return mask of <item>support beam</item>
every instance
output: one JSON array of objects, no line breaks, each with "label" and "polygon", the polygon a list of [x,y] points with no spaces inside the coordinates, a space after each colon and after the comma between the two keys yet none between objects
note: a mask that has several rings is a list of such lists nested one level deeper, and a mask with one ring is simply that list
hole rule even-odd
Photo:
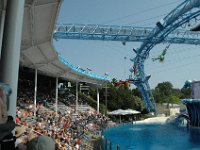
[{"label": "support beam", "polygon": [[35,82],[34,95],[34,117],[36,117],[37,103],[37,69],[35,69]]},{"label": "support beam", "polygon": [[18,0],[20,1],[12,0],[8,0],[7,3],[6,14],[3,39],[2,46],[1,56],[0,65],[1,71],[0,76],[0,80],[1,82],[9,84],[12,90],[12,93],[10,97],[10,102],[9,106],[8,115],[12,115],[15,119],[16,113],[16,108],[17,92],[18,78],[19,64],[20,50],[21,42],[22,28],[24,12],[24,6],[25,0]]},{"label": "support beam", "polygon": [[105,93],[105,97],[106,109],[106,117],[107,115],[107,108],[108,110],[107,105],[107,82],[106,84]]},{"label": "support beam", "polygon": [[0,29],[0,59],[1,57],[1,51],[2,47],[3,35],[4,28],[5,18],[5,14],[6,14],[5,10],[2,10],[1,15]]},{"label": "support beam", "polygon": [[78,82],[76,82],[76,107],[75,105],[76,109],[75,107],[77,113],[78,103]]},{"label": "support beam", "polygon": [[97,87],[97,111],[99,114],[99,91]]},{"label": "support beam", "polygon": [[58,108],[57,110],[58,106],[58,77],[56,77],[56,90],[55,103],[55,109],[57,115]]},{"label": "support beam", "polygon": [[[125,26],[108,25],[80,24],[69,24],[61,25],[57,24],[55,30],[54,35],[54,39],[73,39],[94,40],[115,41],[123,42],[121,43],[124,44],[127,42],[142,42],[149,41],[147,37],[148,37],[153,29],[154,28],[146,27]],[[191,31],[180,29],[175,30],[169,34],[166,38],[162,40],[167,43],[188,44],[200,45],[199,32],[191,32],[197,30],[200,28],[200,27],[199,25],[196,29],[190,29],[193,31]],[[150,42],[154,42],[160,38],[152,37]],[[104,31],[106,32],[101,32]]]}]

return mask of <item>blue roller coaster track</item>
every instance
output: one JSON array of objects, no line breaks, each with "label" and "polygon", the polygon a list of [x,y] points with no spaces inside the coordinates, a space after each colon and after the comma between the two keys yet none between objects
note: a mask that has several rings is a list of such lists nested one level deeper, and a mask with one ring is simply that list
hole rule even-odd
[{"label": "blue roller coaster track", "polygon": [[[164,40],[170,33],[180,26],[186,23],[187,21],[192,19],[200,15],[200,1],[198,0],[186,0],[169,13],[165,18],[158,22],[157,22],[156,26],[147,37],[148,40],[142,43],[140,47],[136,50],[135,51],[137,55],[136,56],[133,60],[134,66],[136,70],[136,73],[133,79],[133,80],[140,81],[142,82],[137,82],[136,86],[142,91],[143,98],[145,102],[146,108],[151,112],[156,112],[156,108],[155,104],[154,99],[151,92],[149,87],[148,80],[145,80],[146,76],[144,70],[144,63],[147,58],[148,58],[150,50],[157,44]],[[151,41],[153,40],[151,39],[156,38],[156,40]]]},{"label": "blue roller coaster track", "polygon": [[185,30],[176,29],[185,24],[190,20],[194,19],[200,15],[200,0],[186,0],[169,13],[166,17],[158,22],[157,23],[155,28],[146,28],[126,26],[119,26],[97,25],[73,24],[58,24],[55,29],[54,35],[54,39],[70,39],[93,40],[105,40],[127,42],[143,42],[139,48],[133,50],[136,54],[136,58],[131,58],[134,67],[130,69],[131,74],[128,80],[132,83],[136,85],[141,91],[145,105],[149,112],[156,112],[155,102],[148,83],[148,80],[150,76],[146,76],[144,69],[144,61],[148,58],[150,50],[157,44],[162,42],[173,43],[187,44],[191,44],[200,45],[200,32],[196,32]]},{"label": "blue roller coaster track", "polygon": [[[144,42],[148,40],[147,38],[153,29],[154,28],[148,27],[140,27],[126,26],[106,25],[102,25],[82,24],[57,24],[55,30],[54,35],[54,39],[58,40],[59,39],[67,39],[88,40],[98,40],[111,41],[132,42]],[[200,32],[189,31],[187,30],[175,29],[177,30],[172,31],[168,36],[163,39],[163,42],[169,43],[186,44],[190,44],[199,45],[200,43]],[[150,40],[154,41],[158,38],[154,37]]]}]

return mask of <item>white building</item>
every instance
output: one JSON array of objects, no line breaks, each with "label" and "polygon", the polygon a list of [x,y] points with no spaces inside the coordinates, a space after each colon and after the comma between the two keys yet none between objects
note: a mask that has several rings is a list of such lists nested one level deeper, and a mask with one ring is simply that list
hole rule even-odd
[{"label": "white building", "polygon": [[193,81],[191,86],[192,90],[192,98],[195,99],[200,99],[200,81]]}]

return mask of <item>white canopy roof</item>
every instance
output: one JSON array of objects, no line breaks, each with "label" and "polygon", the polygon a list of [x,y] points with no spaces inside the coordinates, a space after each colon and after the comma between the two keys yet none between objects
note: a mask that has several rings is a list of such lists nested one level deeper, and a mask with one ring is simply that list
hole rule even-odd
[{"label": "white canopy roof", "polygon": [[31,0],[26,0],[24,15],[21,49],[20,61],[20,65],[35,69],[38,69],[39,72],[49,76],[61,77],[71,81],[80,82],[85,82],[94,84],[101,85],[105,83],[109,80],[108,77],[104,76],[97,75],[80,69],[72,65],[59,55],[55,50],[52,44],[52,38],[57,16],[58,16],[62,0],[41,0],[37,1]]},{"label": "white canopy roof", "polygon": [[138,114],[142,112],[140,112],[135,110],[129,109],[124,110],[122,109],[117,109],[119,110],[115,110],[113,111],[108,113],[108,115],[123,115],[134,114]]}]

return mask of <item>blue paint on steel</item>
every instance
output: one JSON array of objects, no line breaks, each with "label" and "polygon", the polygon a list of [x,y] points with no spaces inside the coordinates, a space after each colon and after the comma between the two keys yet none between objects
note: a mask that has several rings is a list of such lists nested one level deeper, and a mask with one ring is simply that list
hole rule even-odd
[{"label": "blue paint on steel", "polygon": [[[147,27],[141,27],[125,26],[105,25],[101,25],[81,24],[57,24],[55,30],[54,35],[54,39],[69,39],[90,40],[100,40],[111,41],[132,42],[142,42],[149,41],[148,37],[151,32],[152,32],[153,28]],[[163,42],[171,43],[184,44],[190,44],[199,45],[200,43],[200,33],[192,31],[176,29],[163,39]],[[158,37],[152,37],[151,41],[154,42],[158,41]]]},{"label": "blue paint on steel", "polygon": [[[165,18],[157,23],[157,25],[151,32],[148,36],[146,41],[142,43],[142,44],[136,51],[136,56],[134,59],[134,66],[136,70],[136,73],[134,77],[134,80],[140,80],[145,82],[140,82],[135,85],[142,91],[142,95],[145,103],[146,108],[151,112],[156,112],[156,107],[155,102],[153,97],[147,80],[145,80],[146,76],[144,70],[144,63],[147,58],[148,58],[150,50],[157,44],[161,42],[173,31],[178,27],[187,22],[187,21],[200,15],[200,8],[199,10],[200,5],[200,1],[198,0],[186,0],[169,13]],[[151,39],[156,39],[154,40]]]},{"label": "blue paint on steel", "polygon": [[95,74],[87,71],[79,68],[75,66],[74,66],[65,60],[62,56],[58,55],[58,59],[66,65],[75,71],[76,71],[83,74],[93,78],[95,78],[103,80],[110,81],[111,79],[109,77]]},{"label": "blue paint on steel", "polygon": [[[139,48],[133,51],[136,53],[136,57],[130,59],[134,64],[135,72],[134,76],[130,75],[130,81],[137,86],[141,90],[145,105],[149,112],[156,112],[156,106],[148,82],[147,77],[144,71],[144,61],[148,58],[150,50],[157,44],[162,42],[175,43],[196,44],[196,45],[200,44],[199,33],[190,31],[178,30],[174,30],[177,28],[200,15],[200,0],[186,0],[178,6],[173,10],[163,19],[157,23],[155,28],[146,28],[126,26],[117,26],[99,25],[67,24],[57,25],[54,34],[54,39],[70,39],[93,40],[106,40],[127,42],[131,42],[136,41],[143,42]],[[130,69],[131,74],[134,72]]]},{"label": "blue paint on steel", "polygon": [[196,127],[200,127],[200,99],[183,99],[182,102],[186,105],[188,112],[188,113],[190,120],[190,126]]}]

